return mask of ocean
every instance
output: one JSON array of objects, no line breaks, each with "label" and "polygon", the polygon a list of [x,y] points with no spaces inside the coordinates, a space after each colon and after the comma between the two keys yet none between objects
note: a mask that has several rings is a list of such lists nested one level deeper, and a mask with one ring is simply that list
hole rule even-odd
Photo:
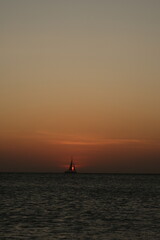
[{"label": "ocean", "polygon": [[75,175],[47,173],[0,173],[0,240],[10,239],[21,240],[25,239],[44,240],[58,240],[62,239],[75,240],[81,239],[86,240],[156,240],[160,240],[160,175],[104,174],[79,174]]}]

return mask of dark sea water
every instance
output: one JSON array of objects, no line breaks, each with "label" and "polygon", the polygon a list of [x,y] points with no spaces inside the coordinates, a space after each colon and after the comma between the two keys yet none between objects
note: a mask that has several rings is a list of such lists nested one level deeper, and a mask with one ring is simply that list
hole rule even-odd
[{"label": "dark sea water", "polygon": [[103,240],[136,240],[140,239],[147,240],[160,240],[160,175],[118,175],[96,174],[79,174],[75,175],[55,174],[39,174],[41,173],[32,174],[0,173],[0,239],[13,239],[17,240],[30,239],[44,240],[65,239],[76,240],[80,239],[89,240],[94,239]]}]

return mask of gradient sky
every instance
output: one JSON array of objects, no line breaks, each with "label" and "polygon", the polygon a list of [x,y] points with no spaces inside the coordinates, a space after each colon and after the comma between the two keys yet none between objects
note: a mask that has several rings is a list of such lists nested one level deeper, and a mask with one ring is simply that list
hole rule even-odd
[{"label": "gradient sky", "polygon": [[141,172],[160,173],[160,0],[36,0],[0,0],[0,110],[0,171],[55,171],[63,172],[69,162],[72,154],[79,172]]}]

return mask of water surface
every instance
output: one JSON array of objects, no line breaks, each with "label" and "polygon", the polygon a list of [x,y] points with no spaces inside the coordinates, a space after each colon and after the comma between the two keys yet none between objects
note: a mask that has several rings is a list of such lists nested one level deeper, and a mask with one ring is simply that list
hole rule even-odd
[{"label": "water surface", "polygon": [[160,175],[134,175],[80,174],[74,175],[39,173],[0,173],[0,239],[10,239],[21,240],[26,239],[49,240],[70,239],[76,240],[80,239],[89,240],[93,239],[102,240],[138,240],[142,239],[147,240],[160,240]]}]

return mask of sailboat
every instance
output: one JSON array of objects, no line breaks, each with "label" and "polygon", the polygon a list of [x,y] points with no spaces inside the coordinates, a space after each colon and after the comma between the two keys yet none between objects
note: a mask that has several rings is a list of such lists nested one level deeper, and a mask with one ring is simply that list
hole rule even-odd
[{"label": "sailboat", "polygon": [[70,174],[76,174],[77,172],[75,166],[74,162],[73,164],[73,159],[71,158],[70,166],[69,166],[68,170],[65,171],[65,173]]}]

